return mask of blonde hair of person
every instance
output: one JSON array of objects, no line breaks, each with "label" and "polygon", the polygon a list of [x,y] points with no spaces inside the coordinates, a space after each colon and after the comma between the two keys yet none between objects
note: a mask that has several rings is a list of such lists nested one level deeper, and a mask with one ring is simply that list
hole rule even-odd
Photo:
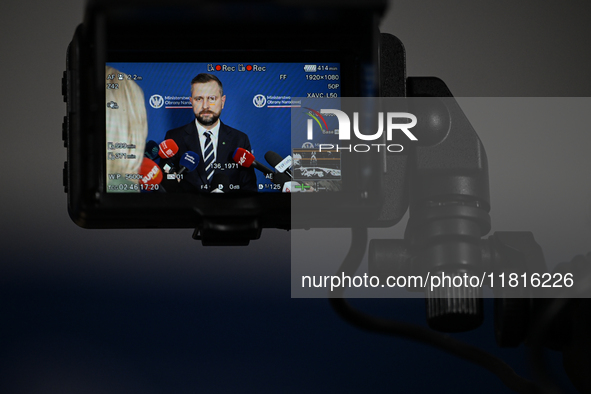
[{"label": "blonde hair of person", "polygon": [[[137,174],[143,161],[145,146],[148,130],[144,93],[137,83],[110,66],[106,66],[105,73],[105,78],[108,83],[112,82],[118,84],[119,89],[106,89],[106,127],[107,147],[106,151],[107,159],[107,174],[121,174],[121,182],[131,185],[138,185],[138,180],[125,180],[125,174]],[[125,144],[125,146],[135,146],[135,148],[127,149],[108,149],[116,144]],[[126,158],[114,160],[111,154],[125,154]],[[138,188],[122,188],[121,191],[138,191]],[[112,81],[106,79],[108,75],[115,76]],[[123,76],[122,80],[118,79],[119,74]]]}]

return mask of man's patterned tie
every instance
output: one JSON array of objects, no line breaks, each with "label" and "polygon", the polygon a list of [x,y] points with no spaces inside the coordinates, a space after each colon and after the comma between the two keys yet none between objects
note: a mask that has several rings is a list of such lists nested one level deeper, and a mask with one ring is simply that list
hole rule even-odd
[{"label": "man's patterned tie", "polygon": [[205,132],[206,142],[205,140],[204,157],[205,170],[207,177],[207,181],[209,185],[213,176],[214,172],[213,164],[215,160],[213,149],[213,145],[211,137],[212,135],[211,131],[207,130]]}]

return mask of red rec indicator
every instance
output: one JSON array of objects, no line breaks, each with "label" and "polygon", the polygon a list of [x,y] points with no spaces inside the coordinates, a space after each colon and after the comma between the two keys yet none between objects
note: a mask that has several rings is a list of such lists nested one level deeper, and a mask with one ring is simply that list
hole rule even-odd
[{"label": "red rec indicator", "polygon": [[222,68],[222,66],[218,64],[218,65],[215,66],[216,71],[220,71]]},{"label": "red rec indicator", "polygon": [[252,71],[253,68],[252,65],[247,65],[246,68],[247,71]]}]

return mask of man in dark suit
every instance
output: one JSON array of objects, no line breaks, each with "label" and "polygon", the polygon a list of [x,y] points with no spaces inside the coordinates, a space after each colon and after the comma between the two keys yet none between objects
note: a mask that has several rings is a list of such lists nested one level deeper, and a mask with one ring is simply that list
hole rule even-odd
[{"label": "man in dark suit", "polygon": [[179,161],[185,152],[190,151],[197,153],[200,159],[197,168],[189,173],[185,172],[176,186],[177,181],[167,182],[165,186],[167,191],[198,191],[209,192],[212,188],[211,184],[214,174],[223,179],[225,193],[230,190],[257,191],[256,175],[252,167],[248,168],[242,167],[235,163],[232,156],[237,148],[243,148],[251,152],[250,142],[246,134],[222,123],[219,118],[227,97],[223,93],[222,82],[213,74],[200,73],[191,81],[191,102],[196,120],[182,127],[170,130],[166,134],[165,139],[173,139],[177,144],[179,149],[173,160],[174,167],[179,168]]}]

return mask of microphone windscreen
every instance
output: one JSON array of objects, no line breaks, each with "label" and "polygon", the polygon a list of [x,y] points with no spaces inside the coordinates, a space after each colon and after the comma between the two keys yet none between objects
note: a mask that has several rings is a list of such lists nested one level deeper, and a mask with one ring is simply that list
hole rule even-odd
[{"label": "microphone windscreen", "polygon": [[150,140],[146,142],[145,151],[145,157],[150,158],[148,159],[154,160],[158,157],[159,147],[159,146],[155,141],[151,140]]},{"label": "microphone windscreen", "polygon": [[178,151],[179,150],[178,146],[175,141],[171,139],[168,139],[159,144],[159,151],[158,153],[161,158],[170,158],[174,156]]},{"label": "microphone windscreen", "polygon": [[272,151],[268,151],[265,155],[264,157],[267,162],[273,167],[275,167],[284,159],[277,153]]},{"label": "microphone windscreen", "polygon": [[160,184],[162,180],[163,176],[162,172],[159,166],[152,160],[148,158],[144,158],[140,168],[139,173],[142,177],[139,182],[146,185],[153,185]]},{"label": "microphone windscreen", "polygon": [[290,155],[284,158],[283,158],[277,153],[272,151],[268,151],[265,155],[266,161],[277,171],[282,173],[286,173],[290,176],[292,175],[290,171],[292,164],[292,159]]},{"label": "microphone windscreen", "polygon": [[199,162],[199,156],[197,153],[190,151],[184,153],[179,162],[180,165],[186,168],[188,172],[195,170]]},{"label": "microphone windscreen", "polygon": [[255,159],[254,155],[245,149],[241,148],[237,148],[233,156],[233,160],[241,166],[244,167],[250,167],[254,161]]}]

